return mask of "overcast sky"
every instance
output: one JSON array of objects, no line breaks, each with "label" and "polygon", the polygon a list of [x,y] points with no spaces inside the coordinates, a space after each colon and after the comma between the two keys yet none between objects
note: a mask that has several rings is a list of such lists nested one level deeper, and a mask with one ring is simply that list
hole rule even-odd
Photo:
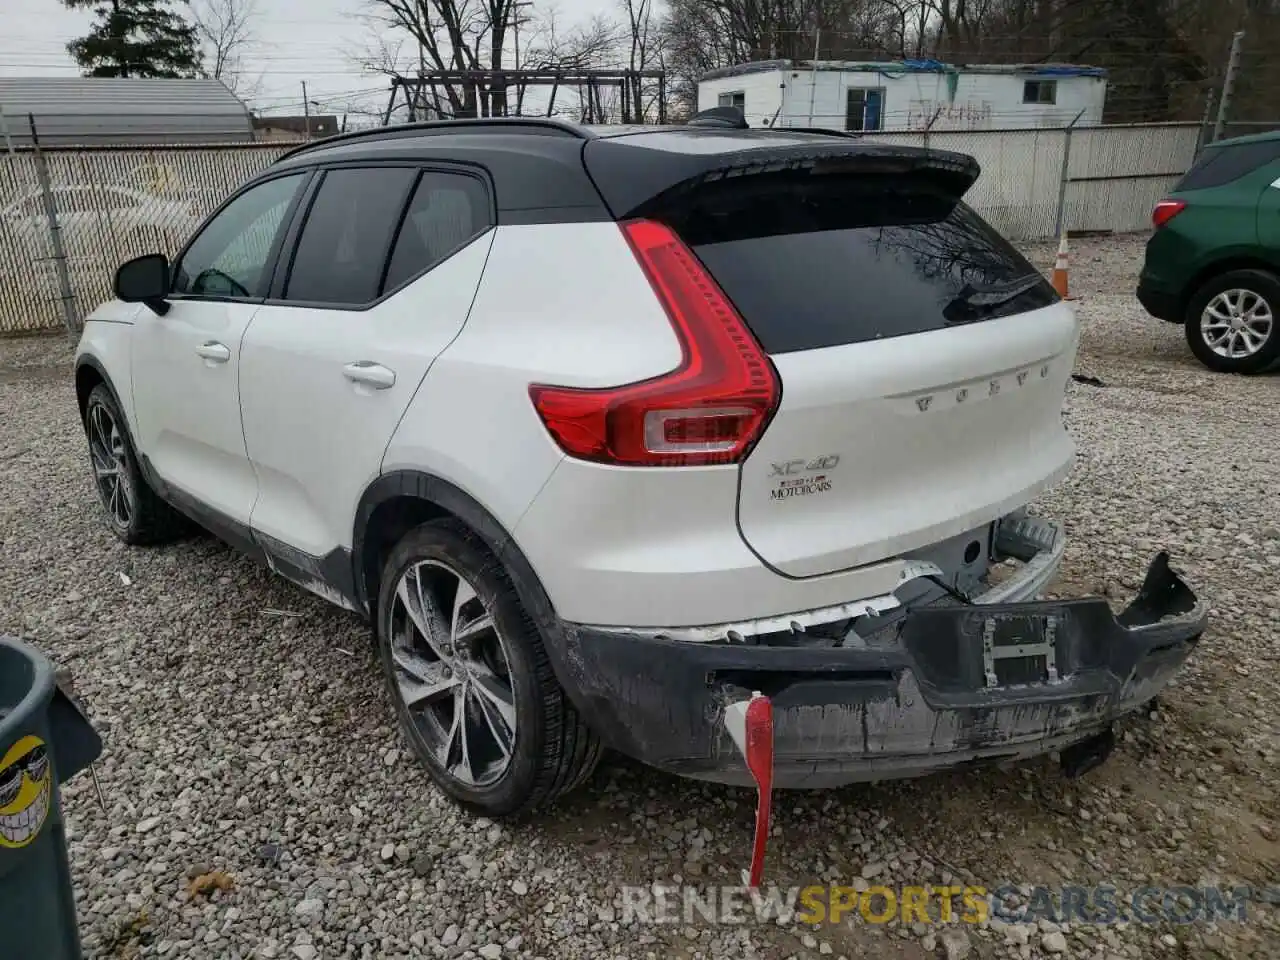
[{"label": "overcast sky", "polygon": [[[318,112],[341,114],[349,110],[381,110],[386,104],[387,80],[363,72],[353,59],[376,38],[359,16],[366,0],[255,0],[255,47],[245,56],[245,77],[256,90],[249,104],[266,113],[302,113],[301,83],[306,80],[308,97],[320,105]],[[84,35],[93,19],[91,11],[66,9],[59,0],[0,0],[0,76],[77,75],[81,72],[64,50],[68,41]],[[588,19],[594,12],[614,9],[611,0],[537,0],[540,12],[556,7],[562,27]]]}]

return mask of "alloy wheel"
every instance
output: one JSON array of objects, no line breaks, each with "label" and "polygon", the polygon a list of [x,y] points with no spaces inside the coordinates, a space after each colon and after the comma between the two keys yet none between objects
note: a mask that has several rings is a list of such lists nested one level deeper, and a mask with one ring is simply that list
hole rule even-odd
[{"label": "alloy wheel", "polygon": [[112,523],[122,529],[128,528],[134,512],[134,496],[127,466],[127,453],[123,434],[112,412],[101,403],[94,403],[88,410],[88,437],[92,470],[99,495]]},{"label": "alloy wheel", "polygon": [[1261,296],[1250,290],[1237,288],[1220,292],[1211,299],[1202,312],[1200,327],[1205,344],[1217,355],[1228,359],[1237,360],[1253,356],[1266,344],[1272,332],[1274,317],[1270,304]]},{"label": "alloy wheel", "polygon": [[389,636],[396,695],[437,764],[451,776],[469,787],[484,787],[499,781],[510,765],[516,736],[516,708],[507,648],[492,613],[466,577],[442,561],[426,560],[413,563],[401,576],[392,602]]}]

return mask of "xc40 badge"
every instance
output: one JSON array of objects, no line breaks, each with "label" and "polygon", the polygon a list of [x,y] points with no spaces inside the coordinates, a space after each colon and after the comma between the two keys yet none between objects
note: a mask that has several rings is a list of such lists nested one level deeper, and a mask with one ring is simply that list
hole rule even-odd
[{"label": "xc40 badge", "polygon": [[770,500],[782,500],[825,493],[832,489],[832,482],[829,475],[838,465],[840,458],[838,454],[830,454],[809,460],[798,459],[777,463],[771,463],[771,477],[778,482],[770,490]]}]

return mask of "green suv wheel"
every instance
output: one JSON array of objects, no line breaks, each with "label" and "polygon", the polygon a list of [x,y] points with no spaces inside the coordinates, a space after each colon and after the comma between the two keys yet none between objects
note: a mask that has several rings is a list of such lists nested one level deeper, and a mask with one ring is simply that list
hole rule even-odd
[{"label": "green suv wheel", "polygon": [[1263,371],[1280,358],[1280,279],[1265,270],[1243,269],[1221,274],[1205,284],[1190,298],[1185,319],[1185,332],[1190,349],[1204,365],[1218,372],[1250,374]]}]

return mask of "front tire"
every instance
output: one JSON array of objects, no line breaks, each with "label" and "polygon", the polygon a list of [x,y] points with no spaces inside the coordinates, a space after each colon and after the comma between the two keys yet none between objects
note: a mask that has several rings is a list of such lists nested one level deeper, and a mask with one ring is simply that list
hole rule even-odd
[{"label": "front tire", "polygon": [[395,547],[384,568],[377,610],[377,636],[380,659],[402,732],[436,784],[454,800],[491,817],[513,817],[546,806],[587,779],[600,758],[601,744],[571,706],[552,671],[540,630],[522,606],[504,568],[473,533],[454,520],[435,520],[415,528]]},{"label": "front tire", "polygon": [[140,472],[136,451],[124,419],[112,391],[104,384],[97,384],[89,394],[85,407],[84,426],[88,443],[91,469],[108,528],[127,545],[146,545],[166,543],[180,538],[190,528],[186,519],[166,503],[154,492]]},{"label": "front tire", "polygon": [[1190,298],[1185,318],[1185,333],[1192,352],[1207,367],[1218,372],[1248,374],[1259,373],[1280,359],[1280,279],[1268,271],[1256,269],[1232,270],[1209,280]]}]

